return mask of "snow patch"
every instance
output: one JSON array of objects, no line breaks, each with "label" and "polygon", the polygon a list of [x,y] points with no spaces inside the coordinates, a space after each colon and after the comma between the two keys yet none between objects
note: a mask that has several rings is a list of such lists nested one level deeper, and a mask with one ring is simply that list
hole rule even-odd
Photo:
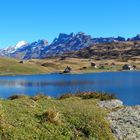
[{"label": "snow patch", "polygon": [[15,47],[15,49],[17,49],[28,44],[26,41],[21,41],[17,43]]}]

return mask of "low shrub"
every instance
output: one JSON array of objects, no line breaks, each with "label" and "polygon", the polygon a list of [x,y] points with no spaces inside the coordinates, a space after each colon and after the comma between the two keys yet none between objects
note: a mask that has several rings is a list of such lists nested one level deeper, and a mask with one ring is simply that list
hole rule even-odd
[{"label": "low shrub", "polygon": [[82,92],[84,93],[79,93],[74,96],[81,97],[83,99],[92,99],[93,98],[94,99],[98,99],[102,101],[105,100],[117,99],[116,98],[114,94],[101,93],[95,92]]},{"label": "low shrub", "polygon": [[59,97],[59,99],[64,99],[72,97],[75,97],[75,95],[70,93],[66,94],[64,94]]},{"label": "low shrub", "polygon": [[7,98],[10,100],[13,100],[21,98],[24,98],[28,96],[22,95],[14,94],[16,95],[13,95]]},{"label": "low shrub", "polygon": [[54,111],[52,110],[48,110],[50,111],[46,111],[40,116],[41,118],[42,123],[43,122],[47,122],[45,121],[55,124],[60,124],[61,123],[60,116],[59,112]]},{"label": "low shrub", "polygon": [[59,99],[64,99],[72,97],[79,97],[83,99],[93,99],[91,98],[95,99],[98,99],[102,101],[105,100],[117,99],[116,98],[114,94],[103,93],[95,92],[80,92],[76,94],[64,94],[59,97]]},{"label": "low shrub", "polygon": [[43,98],[49,98],[49,97],[41,93],[40,93],[36,95],[29,98],[35,101],[37,101]]}]

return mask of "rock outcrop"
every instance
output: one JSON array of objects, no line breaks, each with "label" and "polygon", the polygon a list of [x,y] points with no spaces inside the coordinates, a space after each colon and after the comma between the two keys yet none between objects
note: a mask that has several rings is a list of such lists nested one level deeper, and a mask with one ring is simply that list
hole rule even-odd
[{"label": "rock outcrop", "polygon": [[103,101],[99,102],[99,106],[102,107],[109,109],[114,109],[115,108],[122,107],[123,106],[123,102],[119,100],[115,99],[113,100],[107,101]]},{"label": "rock outcrop", "polygon": [[91,58],[99,60],[100,58],[100,60],[105,59],[118,59],[122,60],[133,59],[140,56],[140,42],[134,43],[136,42],[130,42],[124,41],[126,42],[120,42],[104,43],[96,44],[86,48],[84,48],[75,52],[70,52],[65,54],[65,56],[70,57],[87,58]]},{"label": "rock outcrop", "polygon": [[116,139],[117,140],[140,140],[140,106],[133,106],[135,107],[127,106],[123,106],[122,101],[118,100],[114,100],[110,101],[103,101],[99,103],[100,108],[101,107],[104,107],[109,109],[112,110],[107,117],[107,120],[110,122],[112,131]]},{"label": "rock outcrop", "polygon": [[140,106],[137,106],[133,107],[125,107],[118,110],[114,111],[109,114],[108,119],[109,120],[111,124],[111,128],[116,138],[116,139],[121,140],[140,140]]},{"label": "rock outcrop", "polygon": [[103,38],[102,37],[98,38],[93,38],[94,43],[107,43],[116,42],[125,41],[125,38],[123,37],[118,36],[117,38],[113,37]]},{"label": "rock outcrop", "polygon": [[129,38],[126,40],[131,41],[140,41],[140,34],[138,34],[138,35],[132,38]]}]

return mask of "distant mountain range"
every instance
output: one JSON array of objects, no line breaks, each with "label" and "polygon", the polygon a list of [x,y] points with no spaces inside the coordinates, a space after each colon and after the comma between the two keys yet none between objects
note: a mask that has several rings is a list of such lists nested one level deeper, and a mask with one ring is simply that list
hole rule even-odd
[{"label": "distant mountain range", "polygon": [[[11,46],[4,49],[0,50],[0,55],[6,57],[11,57],[21,59],[39,59],[43,58],[52,57],[59,55],[59,56],[65,53],[67,53],[77,51],[82,49],[87,48],[96,44],[106,43],[119,42],[136,41],[140,41],[140,35],[137,35],[136,37],[125,39],[124,37],[120,37],[114,38],[116,37],[101,38],[103,37],[97,38],[93,38],[89,35],[86,35],[86,34],[82,32],[78,32],[77,34],[71,33],[72,34],[68,34],[60,33],[57,39],[56,37],[50,45],[47,40],[39,40],[35,42],[31,43],[25,42],[27,41],[22,41],[18,43],[14,46]],[[100,48],[101,50],[103,49],[101,48]]]}]

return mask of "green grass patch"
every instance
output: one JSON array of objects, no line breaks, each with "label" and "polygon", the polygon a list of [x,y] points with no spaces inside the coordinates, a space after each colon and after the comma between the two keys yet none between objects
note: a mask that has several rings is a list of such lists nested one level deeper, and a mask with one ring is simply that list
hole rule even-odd
[{"label": "green grass patch", "polygon": [[77,97],[66,98],[61,100],[50,98],[49,99],[43,96],[37,95],[42,98],[34,99],[30,97],[26,98],[14,96],[13,100],[0,100],[0,139],[3,140],[114,140],[109,124],[105,118],[107,114],[107,110],[101,109],[97,104],[98,100],[91,98],[87,100]]},{"label": "green grass patch", "polygon": [[45,69],[42,67],[35,64],[30,63],[25,61],[24,62],[23,64],[19,63],[21,61],[19,60],[18,60],[10,58],[0,58],[0,75],[10,75],[25,74],[36,74],[43,73],[47,72],[46,69]]}]

